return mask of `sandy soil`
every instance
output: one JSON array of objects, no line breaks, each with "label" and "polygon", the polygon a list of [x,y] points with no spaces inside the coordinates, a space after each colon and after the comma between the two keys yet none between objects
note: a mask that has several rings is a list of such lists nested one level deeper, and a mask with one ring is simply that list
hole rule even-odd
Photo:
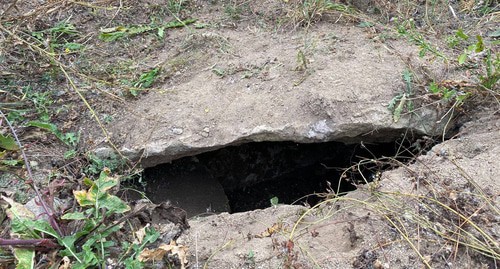
[{"label": "sandy soil", "polygon": [[[88,48],[80,57],[65,55],[68,66],[82,70],[95,81],[86,84],[81,76],[77,80],[109,132],[105,136],[83,104],[77,104],[60,120],[81,133],[81,151],[100,149],[111,140],[125,155],[147,167],[181,157],[249,141],[273,141],[288,140],[304,142],[331,140],[351,142],[364,135],[368,141],[390,140],[406,129],[431,135],[441,133],[450,104],[441,104],[417,110],[418,118],[406,113],[397,123],[387,106],[391,99],[406,87],[400,75],[408,68],[415,72],[415,87],[425,96],[415,103],[440,103],[425,94],[424,86],[430,81],[463,78],[461,72],[430,57],[418,58],[418,47],[378,24],[373,27],[358,27],[366,16],[350,17],[339,13],[319,14],[308,22],[295,13],[297,5],[294,1],[264,1],[234,3],[230,1],[194,1],[177,16],[198,18],[196,25],[168,30],[163,39],[152,33],[131,37],[122,42],[105,42],[96,38],[100,29],[121,25],[149,24],[152,16],[167,21],[175,19],[162,1],[143,1],[135,8],[124,8],[119,14],[103,8],[90,13],[88,7],[64,5],[45,8],[47,16],[32,17],[25,11],[36,8],[33,3],[21,3],[11,15],[28,14],[26,20],[35,22],[31,27],[44,29],[53,22],[71,17],[81,32],[81,42],[88,42]],[[357,191],[338,197],[330,193],[327,200],[313,208],[294,205],[278,205],[267,209],[235,214],[226,213],[189,219],[190,228],[184,231],[176,243],[188,246],[188,268],[488,268],[499,268],[498,260],[500,231],[500,174],[498,158],[500,154],[500,117],[497,110],[485,105],[468,114],[467,122],[455,137],[435,146],[425,155],[418,157],[415,162],[381,174],[379,180],[359,187]],[[132,96],[120,82],[136,79],[141,73],[158,67],[162,71],[151,88],[139,91],[138,96]],[[47,172],[51,162],[64,161],[62,157],[41,154],[51,146],[44,144],[32,149],[33,160],[41,164],[39,172]],[[63,97],[70,95],[70,86],[66,83],[59,88]],[[371,14],[370,8],[353,0],[355,5]],[[395,162],[388,158],[373,162]],[[126,7],[136,6],[126,0]],[[153,266],[167,268],[164,263]],[[15,57],[5,60],[14,62]]]}]

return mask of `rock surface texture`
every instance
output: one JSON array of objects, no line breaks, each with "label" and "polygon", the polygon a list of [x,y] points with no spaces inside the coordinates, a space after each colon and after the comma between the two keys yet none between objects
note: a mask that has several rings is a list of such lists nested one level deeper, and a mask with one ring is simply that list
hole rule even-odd
[{"label": "rock surface texture", "polygon": [[404,115],[396,124],[387,106],[392,98],[406,89],[402,76],[409,58],[418,60],[417,49],[402,41],[381,43],[369,38],[369,34],[362,28],[332,24],[321,24],[305,32],[270,33],[260,29],[253,31],[232,29],[216,32],[201,30],[188,39],[181,30],[172,39],[182,40],[187,44],[175,54],[170,51],[160,53],[158,63],[166,69],[172,60],[189,62],[188,66],[175,74],[175,79],[135,101],[127,104],[127,112],[114,116],[111,129],[123,152],[133,160],[140,160],[145,168],[186,156],[212,150],[226,146],[252,141],[291,141],[300,142],[335,141],[348,142],[371,141],[388,141],[400,136],[406,129],[421,134],[439,134],[441,126],[437,126],[438,116],[435,111],[422,109],[410,120],[409,115]]}]

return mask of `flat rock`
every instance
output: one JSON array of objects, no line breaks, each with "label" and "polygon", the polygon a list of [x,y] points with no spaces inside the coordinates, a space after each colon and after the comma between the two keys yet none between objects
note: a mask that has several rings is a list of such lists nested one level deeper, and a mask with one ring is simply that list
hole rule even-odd
[{"label": "flat rock", "polygon": [[[241,34],[243,30],[235,29],[213,32],[205,30],[194,35],[203,41],[190,40],[194,45],[180,51],[175,57],[185,57],[194,63],[182,71],[180,77],[167,82],[158,90],[154,90],[127,104],[128,113],[116,114],[110,128],[123,153],[133,160],[141,160],[143,167],[149,167],[183,157],[217,149],[225,146],[254,141],[290,141],[301,142],[338,141],[344,142],[375,141],[387,141],[398,137],[408,128],[416,133],[432,135],[441,133],[441,126],[435,123],[439,120],[436,111],[423,109],[418,111],[419,116],[411,118],[406,114],[396,123],[387,107],[392,98],[406,89],[401,74],[407,68],[402,56],[417,58],[417,49],[402,41],[380,43],[369,38],[369,34],[361,28],[331,24],[320,24],[306,32],[271,33],[262,30]],[[173,55],[170,51],[161,52],[158,61],[165,62]],[[225,51],[221,51],[221,45],[211,45],[214,39],[224,44]],[[304,57],[298,60],[302,52]]]}]

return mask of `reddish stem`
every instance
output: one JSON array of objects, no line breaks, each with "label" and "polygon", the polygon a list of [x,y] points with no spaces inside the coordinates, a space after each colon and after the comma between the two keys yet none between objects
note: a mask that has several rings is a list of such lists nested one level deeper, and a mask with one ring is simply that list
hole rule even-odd
[{"label": "reddish stem", "polygon": [[7,246],[18,247],[31,248],[42,249],[40,248],[47,249],[53,249],[60,248],[60,245],[50,239],[4,239],[0,238],[0,246]]},{"label": "reddish stem", "polygon": [[57,232],[59,236],[63,235],[60,228],[58,224],[54,218],[53,211],[49,209],[49,208],[38,189],[34,181],[34,179],[30,165],[21,143],[17,136],[16,132],[10,122],[2,111],[0,109],[0,114],[5,120],[14,137],[19,148],[21,152],[28,174],[29,179],[28,183],[30,187],[34,190],[36,195],[40,201],[43,209],[49,218],[49,222],[51,225]]}]

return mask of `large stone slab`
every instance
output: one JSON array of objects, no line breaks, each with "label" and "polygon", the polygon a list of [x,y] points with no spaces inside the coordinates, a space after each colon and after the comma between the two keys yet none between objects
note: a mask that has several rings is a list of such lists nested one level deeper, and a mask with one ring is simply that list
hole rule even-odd
[{"label": "large stone slab", "polygon": [[185,57],[191,62],[157,91],[153,91],[128,104],[128,113],[115,116],[111,129],[123,152],[133,160],[141,159],[143,166],[148,167],[182,157],[216,149],[228,145],[254,141],[288,141],[305,142],[328,141],[356,142],[361,141],[387,141],[399,136],[407,129],[420,134],[436,134],[442,132],[436,123],[438,119],[435,111],[422,109],[417,117],[404,116],[396,123],[387,107],[390,100],[405,89],[401,74],[406,68],[406,57],[411,58],[416,49],[401,40],[383,43],[372,40],[367,32],[361,28],[331,24],[320,24],[307,32],[272,33],[259,30],[236,29],[213,32],[207,30],[195,34],[195,38],[186,41],[197,45],[188,45],[173,54],[168,51],[162,52],[157,61],[166,63],[173,57]]}]

